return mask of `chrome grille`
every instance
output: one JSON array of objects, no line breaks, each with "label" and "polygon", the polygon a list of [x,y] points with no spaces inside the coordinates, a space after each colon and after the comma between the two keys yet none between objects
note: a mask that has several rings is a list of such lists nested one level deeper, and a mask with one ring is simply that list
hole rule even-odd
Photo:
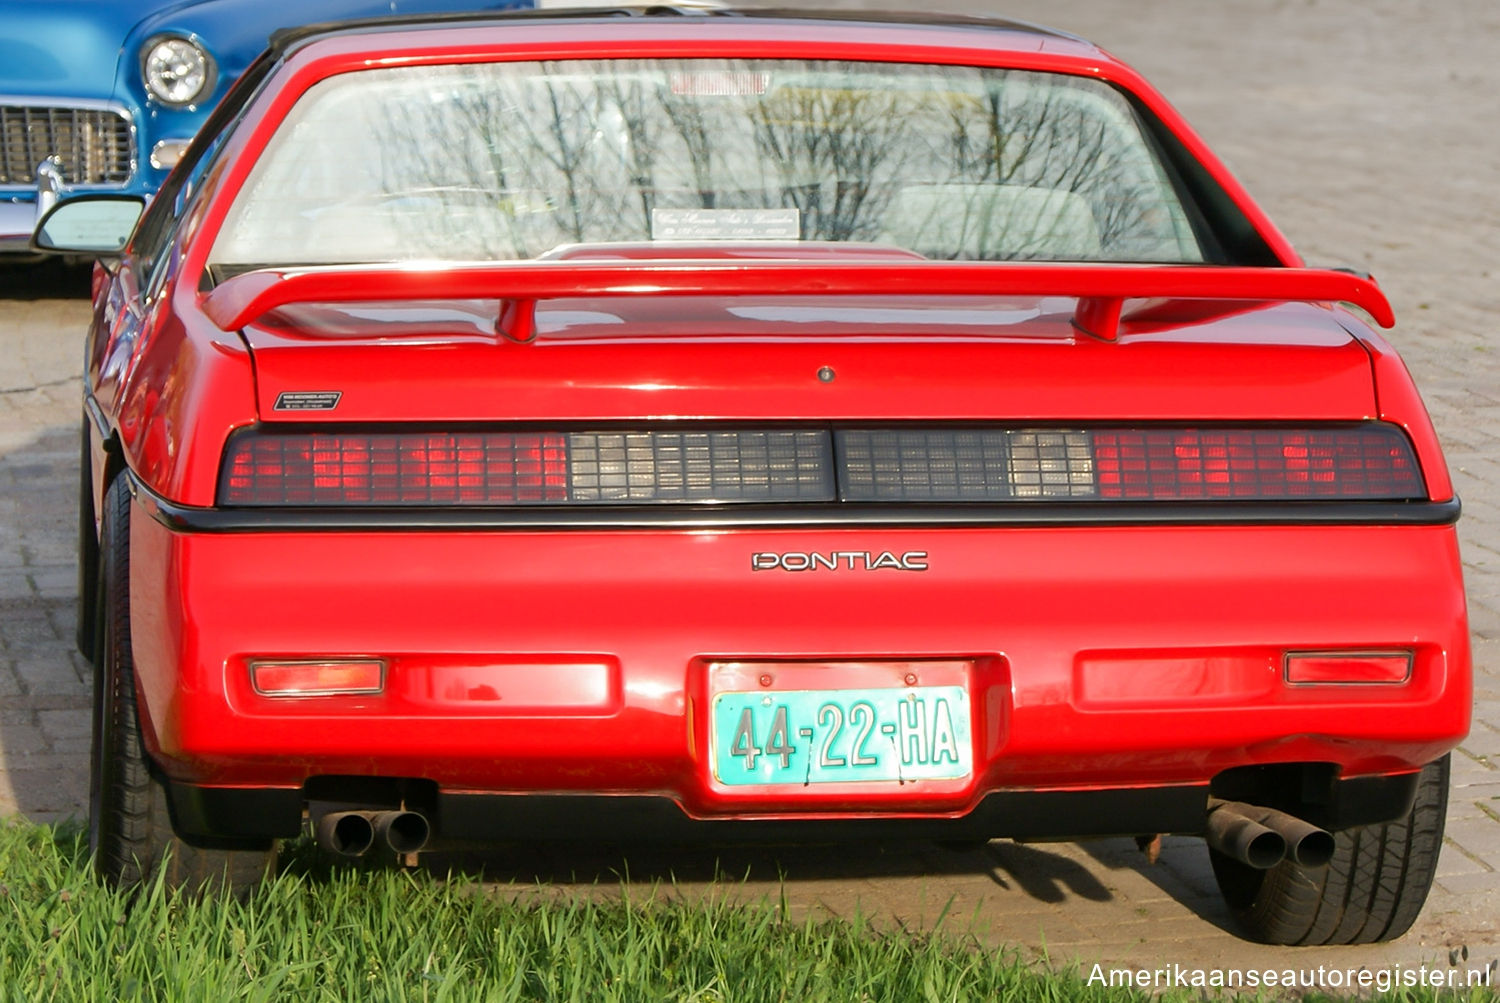
[{"label": "chrome grille", "polygon": [[36,183],[36,166],[51,155],[60,159],[65,184],[116,185],[129,181],[134,155],[130,116],[122,110],[108,107],[50,106],[4,103],[0,98],[0,185],[29,187]]}]

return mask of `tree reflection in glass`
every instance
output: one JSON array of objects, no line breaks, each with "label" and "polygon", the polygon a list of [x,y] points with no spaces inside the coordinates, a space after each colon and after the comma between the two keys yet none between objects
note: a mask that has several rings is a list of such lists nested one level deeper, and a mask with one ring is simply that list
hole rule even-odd
[{"label": "tree reflection in glass", "polygon": [[722,210],[795,210],[796,232],[802,241],[880,241],[943,259],[1197,261],[1203,257],[1179,202],[1127,102],[1107,85],[1082,77],[980,68],[823,61],[713,59],[533,62],[378,68],[332,78],[313,87],[284,122],[241,193],[213,255],[218,264],[531,258],[564,244],[651,241],[657,209],[698,209],[702,239],[727,239],[713,228]]}]

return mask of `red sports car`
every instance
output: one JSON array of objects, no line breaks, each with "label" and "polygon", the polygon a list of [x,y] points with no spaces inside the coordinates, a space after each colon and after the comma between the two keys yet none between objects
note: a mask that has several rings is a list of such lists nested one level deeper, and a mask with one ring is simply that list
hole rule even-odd
[{"label": "red sports car", "polygon": [[170,881],[254,878],[275,841],[311,829],[329,850],[413,853],[444,841],[609,833],[662,840],[961,838],[1204,834],[1226,899],[1250,936],[1280,943],[1347,943],[1399,936],[1423,905],[1441,844],[1450,751],[1469,729],[1471,681],[1453,491],[1433,429],[1403,364],[1374,327],[1394,323],[1387,300],[1367,277],[1309,268],[1181,117],[1132,70],[1079,38],[1005,21],[656,9],[649,14],[528,12],[329,25],[280,35],[224,101],[149,209],[117,195],[59,205],[38,232],[40,247],[102,254],[88,355],[83,441],[81,642],[97,669],[91,837],[103,875],[128,883],[170,860]]}]

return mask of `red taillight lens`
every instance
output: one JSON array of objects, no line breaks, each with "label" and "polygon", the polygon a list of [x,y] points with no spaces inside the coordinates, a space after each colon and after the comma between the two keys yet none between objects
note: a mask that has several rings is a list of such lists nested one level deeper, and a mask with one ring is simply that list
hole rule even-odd
[{"label": "red taillight lens", "polygon": [[374,694],[383,691],[384,663],[373,658],[343,661],[252,661],[249,666],[252,685],[258,693],[268,696],[296,696]]},{"label": "red taillight lens", "polygon": [[1285,658],[1285,678],[1288,683],[1296,685],[1329,684],[1398,684],[1406,682],[1411,674],[1413,657],[1410,651],[1386,651],[1360,652],[1328,651],[1324,652],[1300,652],[1288,653]]},{"label": "red taillight lens", "polygon": [[568,471],[564,435],[556,433],[359,434],[245,436],[232,441],[220,501],[232,505],[506,505],[566,500]]},{"label": "red taillight lens", "polygon": [[1391,426],[1373,425],[1355,428],[1319,429],[1209,429],[1203,428],[1100,430],[1092,434],[1099,494],[1102,499],[1144,500],[1213,499],[1278,500],[1321,499],[1404,499],[1421,497],[1423,486],[1411,448],[1403,435]]}]

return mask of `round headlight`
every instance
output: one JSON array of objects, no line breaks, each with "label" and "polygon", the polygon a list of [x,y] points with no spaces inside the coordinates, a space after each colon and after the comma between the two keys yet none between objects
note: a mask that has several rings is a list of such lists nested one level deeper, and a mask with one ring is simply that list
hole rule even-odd
[{"label": "round headlight", "polygon": [[214,66],[212,59],[204,49],[189,39],[177,37],[164,37],[148,43],[143,53],[142,68],[144,82],[150,94],[165,104],[176,105],[187,105],[206,95],[213,82]]}]

